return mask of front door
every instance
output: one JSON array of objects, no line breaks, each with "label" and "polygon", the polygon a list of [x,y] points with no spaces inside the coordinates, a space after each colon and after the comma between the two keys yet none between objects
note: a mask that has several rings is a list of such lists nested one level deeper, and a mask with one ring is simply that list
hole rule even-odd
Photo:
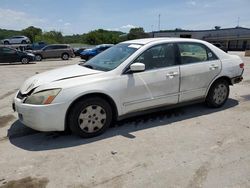
[{"label": "front door", "polygon": [[10,48],[4,47],[2,49],[2,62],[7,63],[16,62],[20,61],[19,57],[16,50]]},{"label": "front door", "polygon": [[123,111],[124,114],[137,111],[144,110],[155,107],[166,105],[170,105],[178,103],[179,83],[179,65],[176,64],[176,49],[174,44],[161,44],[153,47],[147,50],[138,57],[134,62],[140,62],[145,64],[146,71],[135,73],[129,73],[122,75],[123,94],[121,95],[121,99]]},{"label": "front door", "polygon": [[221,62],[214,53],[205,46],[201,44],[195,43],[179,43],[178,45],[180,56],[181,61],[180,70],[181,75],[180,80],[180,97],[179,102],[183,102],[193,100],[204,98],[206,93],[207,89],[216,76],[220,73],[221,69]]}]

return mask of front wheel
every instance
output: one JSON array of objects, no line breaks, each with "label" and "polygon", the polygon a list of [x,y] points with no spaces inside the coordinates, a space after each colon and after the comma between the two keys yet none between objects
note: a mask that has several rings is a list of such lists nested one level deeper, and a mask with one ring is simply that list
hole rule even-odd
[{"label": "front wheel", "polygon": [[224,105],[228,98],[230,90],[229,85],[229,83],[225,80],[218,80],[212,85],[209,91],[206,99],[206,103],[209,107],[218,108]]},{"label": "front wheel", "polygon": [[36,55],[35,56],[36,61],[41,61],[42,60],[42,56],[38,54]]},{"label": "front wheel", "polygon": [[21,63],[24,64],[28,64],[29,63],[29,59],[25,57],[24,56],[21,60]]},{"label": "front wheel", "polygon": [[112,111],[111,107],[108,102],[100,98],[93,98],[83,99],[74,104],[69,113],[68,119],[69,127],[73,133],[85,138],[88,138],[97,136],[103,133],[110,125],[112,121]]}]

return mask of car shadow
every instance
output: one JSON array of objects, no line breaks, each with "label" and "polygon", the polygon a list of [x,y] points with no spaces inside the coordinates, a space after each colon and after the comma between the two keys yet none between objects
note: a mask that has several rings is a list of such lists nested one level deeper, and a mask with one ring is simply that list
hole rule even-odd
[{"label": "car shadow", "polygon": [[22,64],[21,62],[7,63],[0,63],[0,66],[5,66],[18,65],[22,65],[23,66],[32,64],[36,64],[35,60],[34,62],[30,62],[26,64]]},{"label": "car shadow", "polygon": [[66,61],[66,62],[74,59],[76,57],[71,58],[73,57],[69,58],[68,60],[63,60],[60,58],[47,58],[43,59],[40,61],[37,62],[43,62],[44,61],[48,62],[61,61]]},{"label": "car shadow", "polygon": [[123,136],[132,139],[136,138],[133,134],[133,132],[153,128],[160,126],[171,126],[172,123],[197,117],[214,113],[235,107],[240,103],[234,99],[228,99],[227,103],[221,108],[214,109],[208,108],[203,104],[197,104],[189,106],[168,110],[158,112],[147,115],[138,116],[133,118],[131,118],[118,122],[112,127],[103,134],[97,137],[86,139],[81,138],[77,136],[68,133],[60,132],[50,132],[46,133],[38,132],[28,128],[23,125],[18,121],[14,122],[8,131],[8,137],[11,144],[22,149],[30,151],[39,151],[59,149],[73,147],[80,145],[84,145],[103,140],[109,138],[117,136]]}]

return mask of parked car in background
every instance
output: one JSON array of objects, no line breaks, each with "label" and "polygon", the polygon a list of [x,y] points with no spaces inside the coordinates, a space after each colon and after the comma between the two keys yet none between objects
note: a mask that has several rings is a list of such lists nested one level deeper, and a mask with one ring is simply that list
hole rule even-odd
[{"label": "parked car in background", "polygon": [[103,45],[99,45],[94,48],[90,49],[87,49],[82,52],[81,53],[80,55],[81,59],[88,60],[100,53],[104,51],[113,46],[115,45],[111,44],[101,44]]},{"label": "parked car in background", "polygon": [[80,56],[81,53],[85,50],[87,49],[84,47],[80,47],[82,48],[73,48],[75,56]]},{"label": "parked car in background", "polygon": [[15,44],[26,44],[30,43],[30,39],[28,37],[24,36],[14,36],[12,37],[7,39],[3,39],[2,42],[2,43],[6,45]]},{"label": "parked car in background", "polygon": [[26,50],[39,50],[48,45],[46,44],[48,43],[42,42],[37,42],[32,44],[31,44],[26,47]]},{"label": "parked car in background", "polygon": [[35,55],[37,61],[41,61],[42,59],[53,58],[62,58],[62,60],[68,60],[70,57],[74,57],[74,53],[72,48],[68,45],[58,44],[52,44],[54,45],[50,45],[46,46],[40,50],[35,50],[31,52]]},{"label": "parked car in background", "polygon": [[145,39],[127,41],[114,46],[86,62],[38,74],[26,80],[14,98],[13,108],[18,112],[18,116],[21,122],[27,126],[40,131],[62,131],[69,128],[74,133],[84,137],[91,137],[96,136],[104,132],[114,121],[144,113],[150,113],[153,111],[165,108],[171,108],[189,103],[205,102],[210,107],[218,108],[224,105],[228,98],[230,90],[228,86],[241,82],[243,78],[244,65],[240,57],[227,54],[208,42],[193,39],[171,38],[151,38]]},{"label": "parked car in background", "polygon": [[227,53],[228,51],[228,49],[220,43],[212,43],[213,45],[219,48],[225,52]]},{"label": "parked car in background", "polygon": [[5,63],[20,62],[24,64],[26,64],[30,62],[35,60],[35,58],[34,54],[29,53],[21,51],[7,47],[0,47],[0,63]]}]

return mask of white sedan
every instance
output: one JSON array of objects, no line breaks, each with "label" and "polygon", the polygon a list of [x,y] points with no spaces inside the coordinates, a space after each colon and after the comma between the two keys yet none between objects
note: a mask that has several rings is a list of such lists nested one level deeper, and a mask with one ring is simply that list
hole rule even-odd
[{"label": "white sedan", "polygon": [[152,38],[150,39],[144,39],[128,41],[118,44],[86,62],[42,73],[29,78],[21,87],[14,99],[13,107],[18,113],[20,121],[27,126],[40,131],[63,131],[69,128],[74,133],[84,137],[91,137],[96,136],[104,132],[110,125],[114,121],[139,114],[144,113],[149,113],[156,110],[178,106],[196,102],[204,102],[211,107],[220,107],[227,101],[229,94],[229,86],[242,81],[242,76],[244,69],[244,65],[239,57],[227,54],[213,45],[204,41],[191,39],[169,38]]}]

